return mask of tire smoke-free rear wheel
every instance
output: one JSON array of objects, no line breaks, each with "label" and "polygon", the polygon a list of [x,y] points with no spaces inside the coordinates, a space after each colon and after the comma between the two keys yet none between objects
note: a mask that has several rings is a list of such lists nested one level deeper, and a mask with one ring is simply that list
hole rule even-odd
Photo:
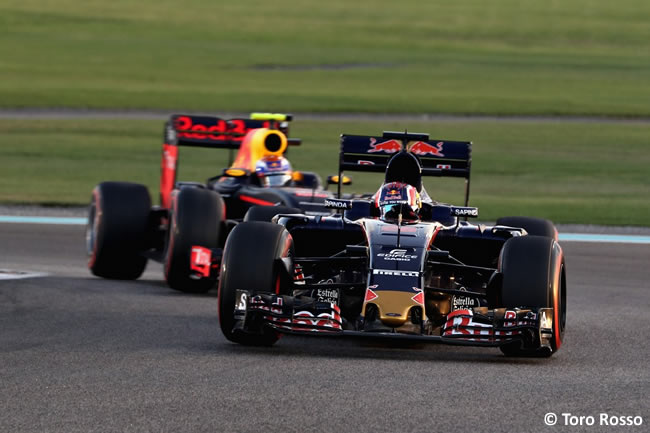
[{"label": "tire smoke-free rear wheel", "polygon": [[293,241],[290,235],[284,227],[276,224],[261,222],[243,222],[233,229],[228,238],[225,246],[219,282],[218,305],[220,326],[224,335],[228,340],[245,345],[270,346],[278,340],[278,334],[274,331],[267,328],[260,329],[258,334],[245,333],[241,331],[233,330],[235,323],[234,314],[237,291],[245,291],[250,295],[270,293],[280,294],[282,289],[282,275],[277,263],[277,259],[289,257],[293,254]]},{"label": "tire smoke-free rear wheel", "polygon": [[549,237],[557,241],[558,239],[558,233],[556,228],[552,222],[546,219],[532,217],[512,216],[499,218],[496,222],[496,224],[506,226],[524,228],[529,235],[536,236],[544,236]]},{"label": "tire smoke-free rear wheel", "polygon": [[243,221],[252,221],[271,222],[274,216],[281,214],[303,214],[302,210],[295,208],[284,206],[254,206],[249,209],[245,215]]},{"label": "tire smoke-free rear wheel", "polygon": [[146,247],[146,235],[148,228],[148,220],[151,207],[151,201],[149,193],[145,186],[138,184],[123,182],[102,182],[94,188],[89,209],[88,222],[86,230],[86,244],[89,257],[88,266],[94,275],[105,278],[129,280],[138,278],[143,272],[146,266],[147,260],[142,254]]},{"label": "tire smoke-free rear wheel", "polygon": [[[551,340],[551,352],[538,351],[539,356],[549,356],[560,348],[564,335],[566,323],[566,283],[564,257],[561,249],[558,243],[550,237],[540,236],[522,236],[511,238],[505,243],[501,253],[499,269],[503,277],[501,293],[501,305],[506,308],[525,307],[553,309],[553,334]],[[514,344],[500,347],[503,353],[510,356],[529,355],[530,351],[522,350],[518,344]]]},{"label": "tire smoke-free rear wheel", "polygon": [[224,206],[223,201],[219,194],[211,190],[191,187],[186,187],[177,192],[173,199],[166,245],[164,269],[166,281],[170,287],[176,290],[192,293],[204,293],[211,289],[216,284],[216,277],[196,279],[191,278],[190,260],[192,246],[199,246],[212,249],[219,247],[219,237],[223,219]]}]

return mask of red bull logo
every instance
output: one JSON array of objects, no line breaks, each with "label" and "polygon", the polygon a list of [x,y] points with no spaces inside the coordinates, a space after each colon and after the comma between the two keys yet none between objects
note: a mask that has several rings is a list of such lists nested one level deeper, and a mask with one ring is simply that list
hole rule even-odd
[{"label": "red bull logo", "polygon": [[281,162],[278,160],[268,160],[266,161],[267,165],[267,168],[271,171],[277,170],[281,170],[282,169]]},{"label": "red bull logo", "polygon": [[396,153],[402,150],[402,145],[400,141],[392,139],[390,140],[377,143],[377,139],[371,137],[370,142],[371,149],[368,150],[368,153],[384,152],[389,154]]},{"label": "red bull logo", "polygon": [[444,142],[439,142],[434,145],[421,141],[416,141],[410,148],[410,152],[416,155],[421,156],[432,155],[430,156],[444,157],[444,154],[442,153],[443,147]]}]

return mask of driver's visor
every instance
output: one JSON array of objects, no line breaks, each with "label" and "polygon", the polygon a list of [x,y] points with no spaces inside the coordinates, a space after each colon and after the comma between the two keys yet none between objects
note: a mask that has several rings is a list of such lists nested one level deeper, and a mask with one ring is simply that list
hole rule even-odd
[{"label": "driver's visor", "polygon": [[407,201],[400,201],[398,202],[394,202],[387,204],[380,204],[380,214],[382,219],[389,220],[398,220],[399,215],[401,212],[403,220],[415,220],[419,219],[417,214]]},{"label": "driver's visor", "polygon": [[269,187],[287,186],[292,180],[292,176],[284,171],[280,173],[270,173],[260,176],[260,182],[262,186]]}]

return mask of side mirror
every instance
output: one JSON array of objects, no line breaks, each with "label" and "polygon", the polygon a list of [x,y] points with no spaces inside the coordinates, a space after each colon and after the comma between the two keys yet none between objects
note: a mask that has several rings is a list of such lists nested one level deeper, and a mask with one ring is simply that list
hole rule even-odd
[{"label": "side mirror", "polygon": [[[331,175],[327,177],[327,184],[330,185],[337,185],[339,182],[339,176],[337,175]],[[352,181],[350,177],[344,175],[342,179],[342,184],[345,185],[351,185]]]},{"label": "side mirror", "polygon": [[234,177],[242,177],[250,175],[250,173],[248,170],[237,168],[228,168],[223,170],[223,176]]},{"label": "side mirror", "polygon": [[292,180],[295,182],[302,182],[304,179],[304,175],[302,172],[298,171],[293,171],[292,176]]}]

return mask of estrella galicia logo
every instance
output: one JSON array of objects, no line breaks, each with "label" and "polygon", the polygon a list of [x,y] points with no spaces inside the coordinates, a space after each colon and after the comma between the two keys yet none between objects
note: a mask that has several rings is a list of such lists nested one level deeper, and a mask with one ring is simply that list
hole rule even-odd
[{"label": "estrella galicia logo", "polygon": [[339,289],[322,289],[318,288],[320,289],[316,289],[316,293],[314,293],[316,299],[320,302],[324,302],[338,304],[339,296]]},{"label": "estrella galicia logo", "polygon": [[[481,306],[478,299],[465,296],[452,296],[452,311],[463,309],[467,309]],[[459,291],[466,291],[466,287],[460,287]]]}]

